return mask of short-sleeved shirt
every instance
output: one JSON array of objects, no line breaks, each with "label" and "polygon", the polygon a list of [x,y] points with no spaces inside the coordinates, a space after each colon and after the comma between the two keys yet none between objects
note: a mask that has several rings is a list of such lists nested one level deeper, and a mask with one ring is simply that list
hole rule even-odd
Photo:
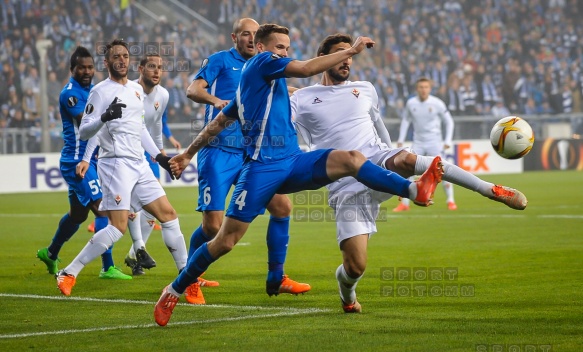
[{"label": "short-sleeved shirt", "polygon": [[240,85],[236,93],[236,99],[231,101],[222,111],[228,116],[239,119],[243,133],[247,157],[260,162],[268,162],[282,159],[299,151],[296,132],[292,122],[290,103],[284,71],[287,66],[292,59],[268,52],[258,53],[243,66]]},{"label": "short-sleeved shirt", "polygon": [[75,116],[82,114],[85,108],[92,85],[85,87],[81,86],[72,76],[67,84],[60,93],[59,102],[59,106],[63,128],[63,133],[64,145],[61,151],[60,162],[78,162],[82,159],[85,152],[87,141],[83,141],[79,139],[79,127],[77,122]]},{"label": "short-sleeved shirt", "polygon": [[[207,92],[212,95],[223,100],[233,100],[239,83],[243,66],[246,61],[238,52],[234,47],[229,50],[220,51],[212,55],[203,61],[202,66],[194,79],[204,79],[209,85]],[[215,147],[231,152],[243,152],[243,138],[239,122],[235,123],[224,130],[210,143],[210,146]],[[212,121],[220,111],[210,104],[205,107],[205,125]]]}]

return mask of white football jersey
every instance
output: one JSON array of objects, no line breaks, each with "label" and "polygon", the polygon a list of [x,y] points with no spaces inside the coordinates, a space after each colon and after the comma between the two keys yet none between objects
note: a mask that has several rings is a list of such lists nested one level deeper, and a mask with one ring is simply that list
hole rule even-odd
[{"label": "white football jersey", "polygon": [[159,149],[163,149],[162,117],[167,106],[169,98],[169,93],[165,88],[157,84],[149,94],[144,93],[144,120],[149,133]]},{"label": "white football jersey", "polygon": [[107,122],[101,127],[97,133],[100,147],[99,158],[107,158],[122,157],[136,159],[143,159],[144,151],[141,142],[141,133],[143,128],[145,128],[144,119],[144,93],[141,85],[133,81],[128,81],[124,86],[108,78],[98,84],[91,90],[82,120],[81,125],[95,124],[95,120],[100,120],[102,115],[117,96],[119,102],[127,105],[122,110],[122,117]]},{"label": "white football jersey", "polygon": [[[413,143],[418,144],[438,144],[442,142],[451,146],[453,135],[454,123],[450,113],[442,100],[434,96],[430,95],[425,101],[420,101],[417,96],[410,98],[406,104],[402,119],[398,142],[402,143],[405,139],[410,124],[413,124]],[[442,121],[445,126],[446,135],[443,139],[442,130]]]},{"label": "white football jersey", "polygon": [[342,84],[327,86],[318,84],[298,90],[290,98],[292,114],[296,127],[311,150],[331,148],[345,150],[359,150],[368,157],[370,152],[380,148],[369,148],[373,146],[378,146],[385,150],[388,146],[382,142],[378,135],[373,122],[381,118],[378,106],[378,96],[375,88],[370,82],[362,81],[347,81]]}]

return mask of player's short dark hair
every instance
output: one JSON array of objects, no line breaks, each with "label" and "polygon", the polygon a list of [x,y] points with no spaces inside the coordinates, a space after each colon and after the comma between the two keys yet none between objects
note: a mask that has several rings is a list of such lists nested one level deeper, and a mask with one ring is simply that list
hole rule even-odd
[{"label": "player's short dark hair", "polygon": [[317,56],[320,56],[320,54],[326,55],[330,53],[331,47],[337,44],[342,43],[347,43],[352,45],[353,39],[350,35],[341,33],[336,33],[328,36],[321,42],[319,47],[317,51]]},{"label": "player's short dark hair", "polygon": [[156,52],[148,52],[150,53],[146,53],[141,59],[139,63],[140,66],[145,66],[147,62],[148,62],[150,57],[161,57],[161,55]]},{"label": "player's short dark hair", "polygon": [[427,82],[431,84],[431,80],[428,78],[423,76],[419,78],[416,81],[415,86],[418,86],[416,85],[422,82]]},{"label": "player's short dark hair", "polygon": [[264,44],[266,43],[266,41],[272,33],[279,33],[289,35],[289,28],[275,24],[262,24],[255,35],[254,42],[255,45],[260,42]]},{"label": "player's short dark hair", "polygon": [[85,58],[89,57],[89,58],[93,59],[93,57],[87,48],[86,48],[82,46],[78,46],[72,54],[70,58],[70,70],[72,71],[78,63],[78,59],[83,58]]},{"label": "player's short dark hair", "polygon": [[109,59],[113,47],[116,46],[120,45],[125,47],[128,51],[129,53],[129,47],[128,43],[123,40],[125,39],[116,38],[106,45],[105,58],[108,59]]}]

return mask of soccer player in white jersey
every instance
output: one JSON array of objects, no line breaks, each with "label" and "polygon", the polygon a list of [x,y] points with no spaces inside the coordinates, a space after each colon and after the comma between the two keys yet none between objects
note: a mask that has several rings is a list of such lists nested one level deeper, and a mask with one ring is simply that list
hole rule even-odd
[{"label": "soccer player in white jersey", "polygon": [[[109,73],[109,78],[95,86],[90,94],[80,126],[80,138],[86,140],[97,134],[100,145],[98,172],[102,181],[102,199],[100,210],[105,211],[109,219],[109,225],[95,234],[70,265],[57,274],[57,286],[64,295],[69,296],[79,273],[85,265],[105,251],[115,242],[121,238],[127,227],[130,207],[138,211],[144,209],[161,221],[163,236],[172,239],[168,245],[180,272],[186,264],[186,247],[175,211],[169,202],[162,187],[153,174],[144,157],[144,149],[154,156],[162,167],[169,171],[169,157],[162,155],[145,127],[144,118],[144,92],[142,86],[135,82],[128,80],[129,55],[128,44],[122,40],[116,39],[107,45],[104,62]],[[184,258],[184,262],[180,262],[179,258]]]},{"label": "soccer player in white jersey", "polygon": [[[438,155],[444,156],[444,151],[450,148],[452,144],[454,126],[454,122],[446,105],[442,100],[430,94],[431,90],[431,83],[428,78],[422,77],[417,80],[416,85],[417,96],[409,99],[406,104],[401,123],[397,147],[401,147],[406,137],[410,125],[413,125],[413,143],[412,148],[413,152],[418,155],[433,156]],[[447,205],[449,210],[456,210],[457,208],[454,197],[453,185],[443,179],[442,183],[446,196]],[[398,206],[392,210],[396,212],[407,211],[410,209],[408,198],[402,198]],[[442,129],[443,124],[445,131],[445,138],[443,138]]]},{"label": "soccer player in white jersey", "polygon": [[[433,157],[414,155],[404,148],[392,149],[390,136],[380,116],[377,92],[370,82],[362,81],[348,82],[352,58],[348,58],[324,72],[321,83],[296,91],[290,99],[292,113],[297,129],[311,150],[334,148],[342,148],[358,150],[373,163],[389,170],[395,171],[405,177],[423,173],[431,163]],[[352,177],[346,177],[329,184],[329,204],[335,211],[337,227],[337,238],[343,257],[343,262],[336,271],[343,310],[348,313],[361,312],[361,306],[356,299],[355,287],[365,271],[367,259],[367,247],[369,236],[376,232],[376,220],[381,203],[393,195],[372,190]],[[443,178],[477,192],[494,200],[502,202],[515,209],[524,209],[527,199],[519,191],[485,182],[473,175],[450,163],[443,161],[444,173]],[[352,48],[352,37],[344,34],[336,34],[327,37],[320,45],[317,56],[327,55]]]},{"label": "soccer player in white jersey", "polygon": [[[135,82],[141,85],[144,91],[144,122],[149,133],[156,145],[162,155],[167,156],[163,146],[163,115],[165,114],[169,98],[169,94],[167,90],[159,84],[162,72],[162,57],[157,53],[147,53],[140,61],[138,69],[140,74],[139,78]],[[140,212],[130,213],[128,227],[133,243],[125,259],[125,263],[132,269],[132,275],[144,275],[143,268],[149,269],[156,265],[155,261],[150,257],[146,256],[145,245],[151,234],[155,223],[154,216],[143,209]],[[160,176],[158,164],[154,161],[152,156],[146,151],[145,156],[157,180]],[[170,248],[170,242],[172,242],[172,238],[166,238],[163,233],[163,239],[166,245]],[[184,262],[185,258],[176,258],[180,262]]]}]

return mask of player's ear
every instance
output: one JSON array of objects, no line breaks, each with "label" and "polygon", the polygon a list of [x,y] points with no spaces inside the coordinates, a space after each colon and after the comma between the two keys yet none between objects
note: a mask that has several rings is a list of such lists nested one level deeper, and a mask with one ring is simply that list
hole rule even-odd
[{"label": "player's ear", "polygon": [[232,41],[235,45],[237,43],[237,39],[236,34],[232,33],[231,34]]}]

